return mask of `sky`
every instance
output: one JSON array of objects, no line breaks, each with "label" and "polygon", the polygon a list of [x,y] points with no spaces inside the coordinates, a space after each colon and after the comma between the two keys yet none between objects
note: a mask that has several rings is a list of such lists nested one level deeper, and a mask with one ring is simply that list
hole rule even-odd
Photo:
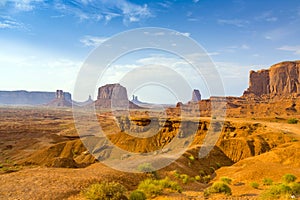
[{"label": "sky", "polygon": [[[203,48],[214,64],[222,81],[226,96],[240,96],[248,86],[249,71],[268,68],[273,64],[283,61],[299,60],[300,54],[300,1],[292,0],[228,0],[224,1],[214,0],[159,1],[99,0],[0,0],[0,90],[54,91],[60,89],[73,93],[78,74],[83,65],[95,49],[120,33],[138,28],[155,27],[168,29],[176,31],[196,42]],[[193,73],[188,65],[182,61],[180,57],[157,49],[158,50],[143,50],[129,53],[112,62],[103,79],[99,79],[97,87],[107,83],[118,82],[132,70],[147,65],[177,66],[173,69],[187,79],[192,88],[199,89],[205,98],[209,97],[214,91],[207,91],[202,80],[191,80]],[[152,89],[149,85],[144,87],[138,86],[134,92],[141,100],[150,102],[171,103],[178,101],[186,101],[192,97],[182,99],[172,96],[172,91],[162,87],[158,89],[156,84]],[[92,95],[95,100],[97,95],[96,91]]]}]

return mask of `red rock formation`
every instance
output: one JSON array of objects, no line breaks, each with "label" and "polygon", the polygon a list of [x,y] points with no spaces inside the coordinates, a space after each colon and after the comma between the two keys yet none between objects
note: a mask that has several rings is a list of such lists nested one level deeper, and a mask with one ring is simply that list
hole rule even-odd
[{"label": "red rock formation", "polygon": [[65,96],[65,92],[64,94],[63,90],[57,90],[56,93],[56,98],[51,101],[45,105],[52,107],[72,107],[72,102],[68,100]]},{"label": "red rock formation", "polygon": [[104,86],[103,86],[98,89],[98,95],[97,99],[106,99],[113,100],[111,99],[127,100],[128,102],[127,92],[126,88],[122,86],[119,84],[108,84]]},{"label": "red rock formation", "polygon": [[300,61],[296,61],[294,62],[282,62],[274,65],[269,68],[271,69],[264,70],[260,70],[256,72],[254,71],[250,71],[249,84],[249,88],[244,92],[244,96],[250,95],[252,94],[256,96],[266,96],[273,97],[277,96],[282,97],[296,96],[296,95],[300,94]]},{"label": "red rock formation", "polygon": [[126,88],[122,86],[119,84],[108,84],[104,86],[103,86],[98,89],[98,95],[97,99],[95,103],[96,107],[101,108],[123,109],[132,108],[141,108],[128,100],[127,92]]},{"label": "red rock formation", "polygon": [[279,95],[288,96],[291,94],[299,94],[300,92],[300,82],[299,84],[300,78],[300,72],[299,74],[300,68],[300,61],[296,61],[298,62],[285,62],[274,65],[270,68],[270,93],[273,95]]}]

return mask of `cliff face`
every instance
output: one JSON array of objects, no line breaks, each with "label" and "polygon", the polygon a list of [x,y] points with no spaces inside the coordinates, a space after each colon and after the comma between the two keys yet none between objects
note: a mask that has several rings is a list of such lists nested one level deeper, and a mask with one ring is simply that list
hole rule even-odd
[{"label": "cliff face", "polygon": [[114,99],[123,100],[127,100],[128,102],[127,92],[126,88],[122,86],[119,84],[108,84],[104,86],[103,86],[98,89],[98,95],[97,99],[105,99],[110,100]]},{"label": "cliff face", "polygon": [[270,93],[274,95],[276,94],[283,95],[288,95],[292,93],[296,94],[300,94],[300,82],[299,84],[300,78],[300,72],[299,74],[300,68],[300,61],[296,62],[290,62],[280,63],[271,67],[270,72]]},{"label": "cliff face", "polygon": [[194,88],[192,95],[192,102],[197,102],[201,100],[201,95],[199,90],[195,89]]},{"label": "cliff face", "polygon": [[278,96],[292,96],[300,94],[300,61],[293,62],[284,62],[276,64],[270,67],[270,69],[264,70],[260,70],[256,72],[254,71],[250,71],[249,84],[249,88],[244,92],[244,96],[251,94],[259,96],[267,95],[271,97]]},{"label": "cliff face", "polygon": [[[0,91],[0,104],[11,105],[39,105],[46,104],[53,100],[56,96],[56,92],[38,92],[18,91]],[[63,94],[66,100],[70,102],[72,101],[71,98],[71,94],[66,92],[63,93]]]},{"label": "cliff face", "polygon": [[45,105],[52,107],[72,107],[72,102],[68,99],[68,95],[66,95],[66,93],[61,90],[57,90],[56,93],[56,98],[52,100],[52,101]]},{"label": "cliff face", "polygon": [[103,86],[98,89],[98,95],[97,99],[95,103],[96,107],[101,108],[110,108],[117,109],[115,108],[122,109],[130,107],[128,108],[141,108],[128,100],[127,92],[126,88],[122,86],[119,84],[108,84],[104,86]]}]

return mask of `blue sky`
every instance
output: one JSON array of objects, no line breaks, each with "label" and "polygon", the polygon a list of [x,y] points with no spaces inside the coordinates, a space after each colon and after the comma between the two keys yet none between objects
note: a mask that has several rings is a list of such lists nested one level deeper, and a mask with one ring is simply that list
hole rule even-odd
[{"label": "blue sky", "polygon": [[[0,0],[0,90],[32,90],[52,91],[59,89],[72,92],[76,78],[81,66],[92,50],[104,41],[123,31],[145,27],[159,27],[171,29],[178,31],[198,42],[210,55],[220,74],[224,84],[226,95],[240,96],[247,87],[249,70],[267,68],[271,65],[281,61],[290,60],[298,60],[300,56],[300,1],[292,0],[228,0],[224,1],[214,0],[166,1],[90,0],[72,0],[68,1],[60,0]],[[169,65],[172,60],[169,55],[158,52],[130,56],[116,64],[136,65],[143,60],[159,59]],[[121,71],[119,66],[117,73],[112,72],[107,80],[117,81]],[[140,97],[145,101],[158,100],[150,97]],[[201,86],[195,83],[194,87],[202,90]],[[165,98],[166,103],[169,98]]]}]

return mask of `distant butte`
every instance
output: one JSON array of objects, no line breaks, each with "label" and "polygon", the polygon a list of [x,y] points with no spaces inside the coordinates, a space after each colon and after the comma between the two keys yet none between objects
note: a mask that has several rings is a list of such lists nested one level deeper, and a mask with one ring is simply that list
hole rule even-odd
[{"label": "distant butte", "polygon": [[260,70],[256,71],[250,71],[249,82],[249,88],[244,92],[244,96],[253,96],[268,97],[272,98],[277,97],[295,97],[299,96],[300,92],[300,61],[288,62],[282,62],[274,65],[267,69]]},{"label": "distant butte", "polygon": [[129,108],[136,109],[141,108],[137,105],[136,105],[128,100],[127,92],[126,88],[121,85],[117,83],[115,84],[108,84],[103,86],[98,89],[98,95],[97,99],[95,103],[96,108],[109,108],[120,109]]}]

